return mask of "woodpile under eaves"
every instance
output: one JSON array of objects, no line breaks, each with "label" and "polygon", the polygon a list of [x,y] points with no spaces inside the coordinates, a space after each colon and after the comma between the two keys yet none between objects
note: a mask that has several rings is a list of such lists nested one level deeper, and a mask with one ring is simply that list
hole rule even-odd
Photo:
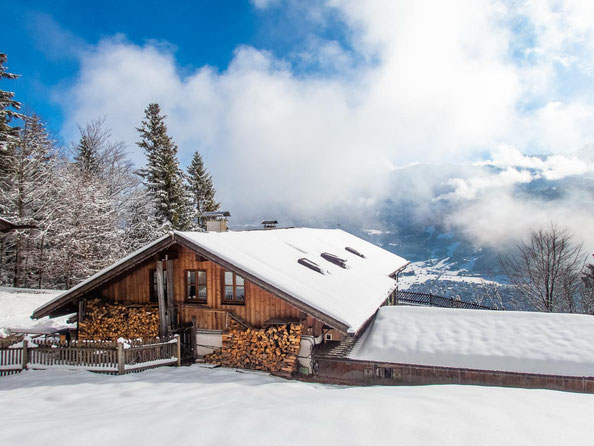
[{"label": "woodpile under eaves", "polygon": [[128,305],[109,302],[99,299],[94,299],[87,302],[84,318],[78,325],[78,338],[82,340],[116,340],[120,337],[126,339],[145,339],[157,337],[159,333],[159,321],[158,308],[154,305],[142,305],[136,304]]},{"label": "woodpile under eaves", "polygon": [[205,356],[204,360],[210,363],[217,364],[225,367],[250,369],[268,371],[282,375],[289,375],[296,371],[297,363],[297,357],[300,347],[302,325],[292,323],[263,329],[245,328],[236,323],[223,333],[222,347],[212,353]]}]

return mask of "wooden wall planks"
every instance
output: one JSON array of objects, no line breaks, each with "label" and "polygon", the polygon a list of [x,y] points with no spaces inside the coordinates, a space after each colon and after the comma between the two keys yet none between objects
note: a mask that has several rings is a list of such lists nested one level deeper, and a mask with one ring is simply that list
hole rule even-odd
[{"label": "wooden wall planks", "polygon": [[[177,246],[178,254],[174,261],[174,297],[179,309],[180,324],[195,321],[195,328],[220,330],[225,328],[228,317],[225,312],[235,315],[252,326],[260,328],[271,318],[290,318],[304,321],[304,334],[321,335],[323,323],[308,315],[277,296],[246,280],[245,285],[245,304],[224,304],[221,299],[222,293],[220,276],[223,270],[221,266],[211,261],[200,261],[194,251],[181,245]],[[150,270],[155,268],[155,259],[144,263],[128,274],[104,286],[99,293],[102,297],[119,302],[143,304],[150,301]],[[207,304],[190,303],[186,299],[186,270],[207,270]]]}]

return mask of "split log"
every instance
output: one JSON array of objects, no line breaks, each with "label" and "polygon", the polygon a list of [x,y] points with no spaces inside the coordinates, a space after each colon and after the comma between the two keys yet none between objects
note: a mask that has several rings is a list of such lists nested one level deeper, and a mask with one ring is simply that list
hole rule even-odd
[{"label": "split log", "polygon": [[158,310],[155,305],[146,305],[140,306],[136,304],[131,305],[119,304],[98,299],[88,301],[84,319],[78,323],[78,338],[82,340],[116,340],[121,337],[127,339],[148,339],[157,337],[159,333],[159,319]]},{"label": "split log", "polygon": [[245,329],[238,324],[233,324],[223,334],[222,347],[204,357],[205,361],[226,367],[251,369],[268,371],[282,375],[291,375],[296,369],[298,351],[299,353],[302,328],[302,324],[289,324],[263,329],[257,329],[251,328]]}]

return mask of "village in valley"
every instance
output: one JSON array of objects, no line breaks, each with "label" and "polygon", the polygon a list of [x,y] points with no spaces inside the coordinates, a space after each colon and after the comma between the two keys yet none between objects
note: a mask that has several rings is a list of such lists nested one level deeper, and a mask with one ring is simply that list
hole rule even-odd
[{"label": "village in valley", "polygon": [[590,445],[594,403],[594,103],[591,99],[591,71],[579,62],[594,57],[594,8],[564,2],[556,9],[545,0],[519,5],[486,0],[454,2],[466,12],[452,15],[451,6],[430,0],[413,5],[398,1],[298,3],[291,0],[253,0],[231,5],[183,2],[170,5],[109,2],[96,6],[36,2],[19,4],[0,1],[6,25],[0,34],[0,445],[151,445],[386,444],[429,445]]}]

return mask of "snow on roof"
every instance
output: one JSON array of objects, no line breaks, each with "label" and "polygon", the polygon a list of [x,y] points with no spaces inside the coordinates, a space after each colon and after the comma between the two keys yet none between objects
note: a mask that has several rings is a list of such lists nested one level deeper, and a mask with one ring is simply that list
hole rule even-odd
[{"label": "snow on roof", "polygon": [[[406,260],[379,247],[341,230],[333,229],[289,228],[264,231],[212,232],[207,233],[189,232],[176,232],[182,237],[271,285],[347,326],[350,333],[356,332],[375,311],[396,287],[396,281],[389,276],[407,264]],[[346,269],[323,258],[321,253],[329,253],[346,260]],[[306,259],[319,265],[321,273],[299,263],[299,259]],[[366,256],[364,258],[346,250],[347,246]]]},{"label": "snow on roof", "polygon": [[594,316],[586,315],[453,309],[396,306],[381,308],[372,324],[361,337],[349,355],[351,359],[393,363],[401,363],[474,369],[572,376],[594,376]]}]

